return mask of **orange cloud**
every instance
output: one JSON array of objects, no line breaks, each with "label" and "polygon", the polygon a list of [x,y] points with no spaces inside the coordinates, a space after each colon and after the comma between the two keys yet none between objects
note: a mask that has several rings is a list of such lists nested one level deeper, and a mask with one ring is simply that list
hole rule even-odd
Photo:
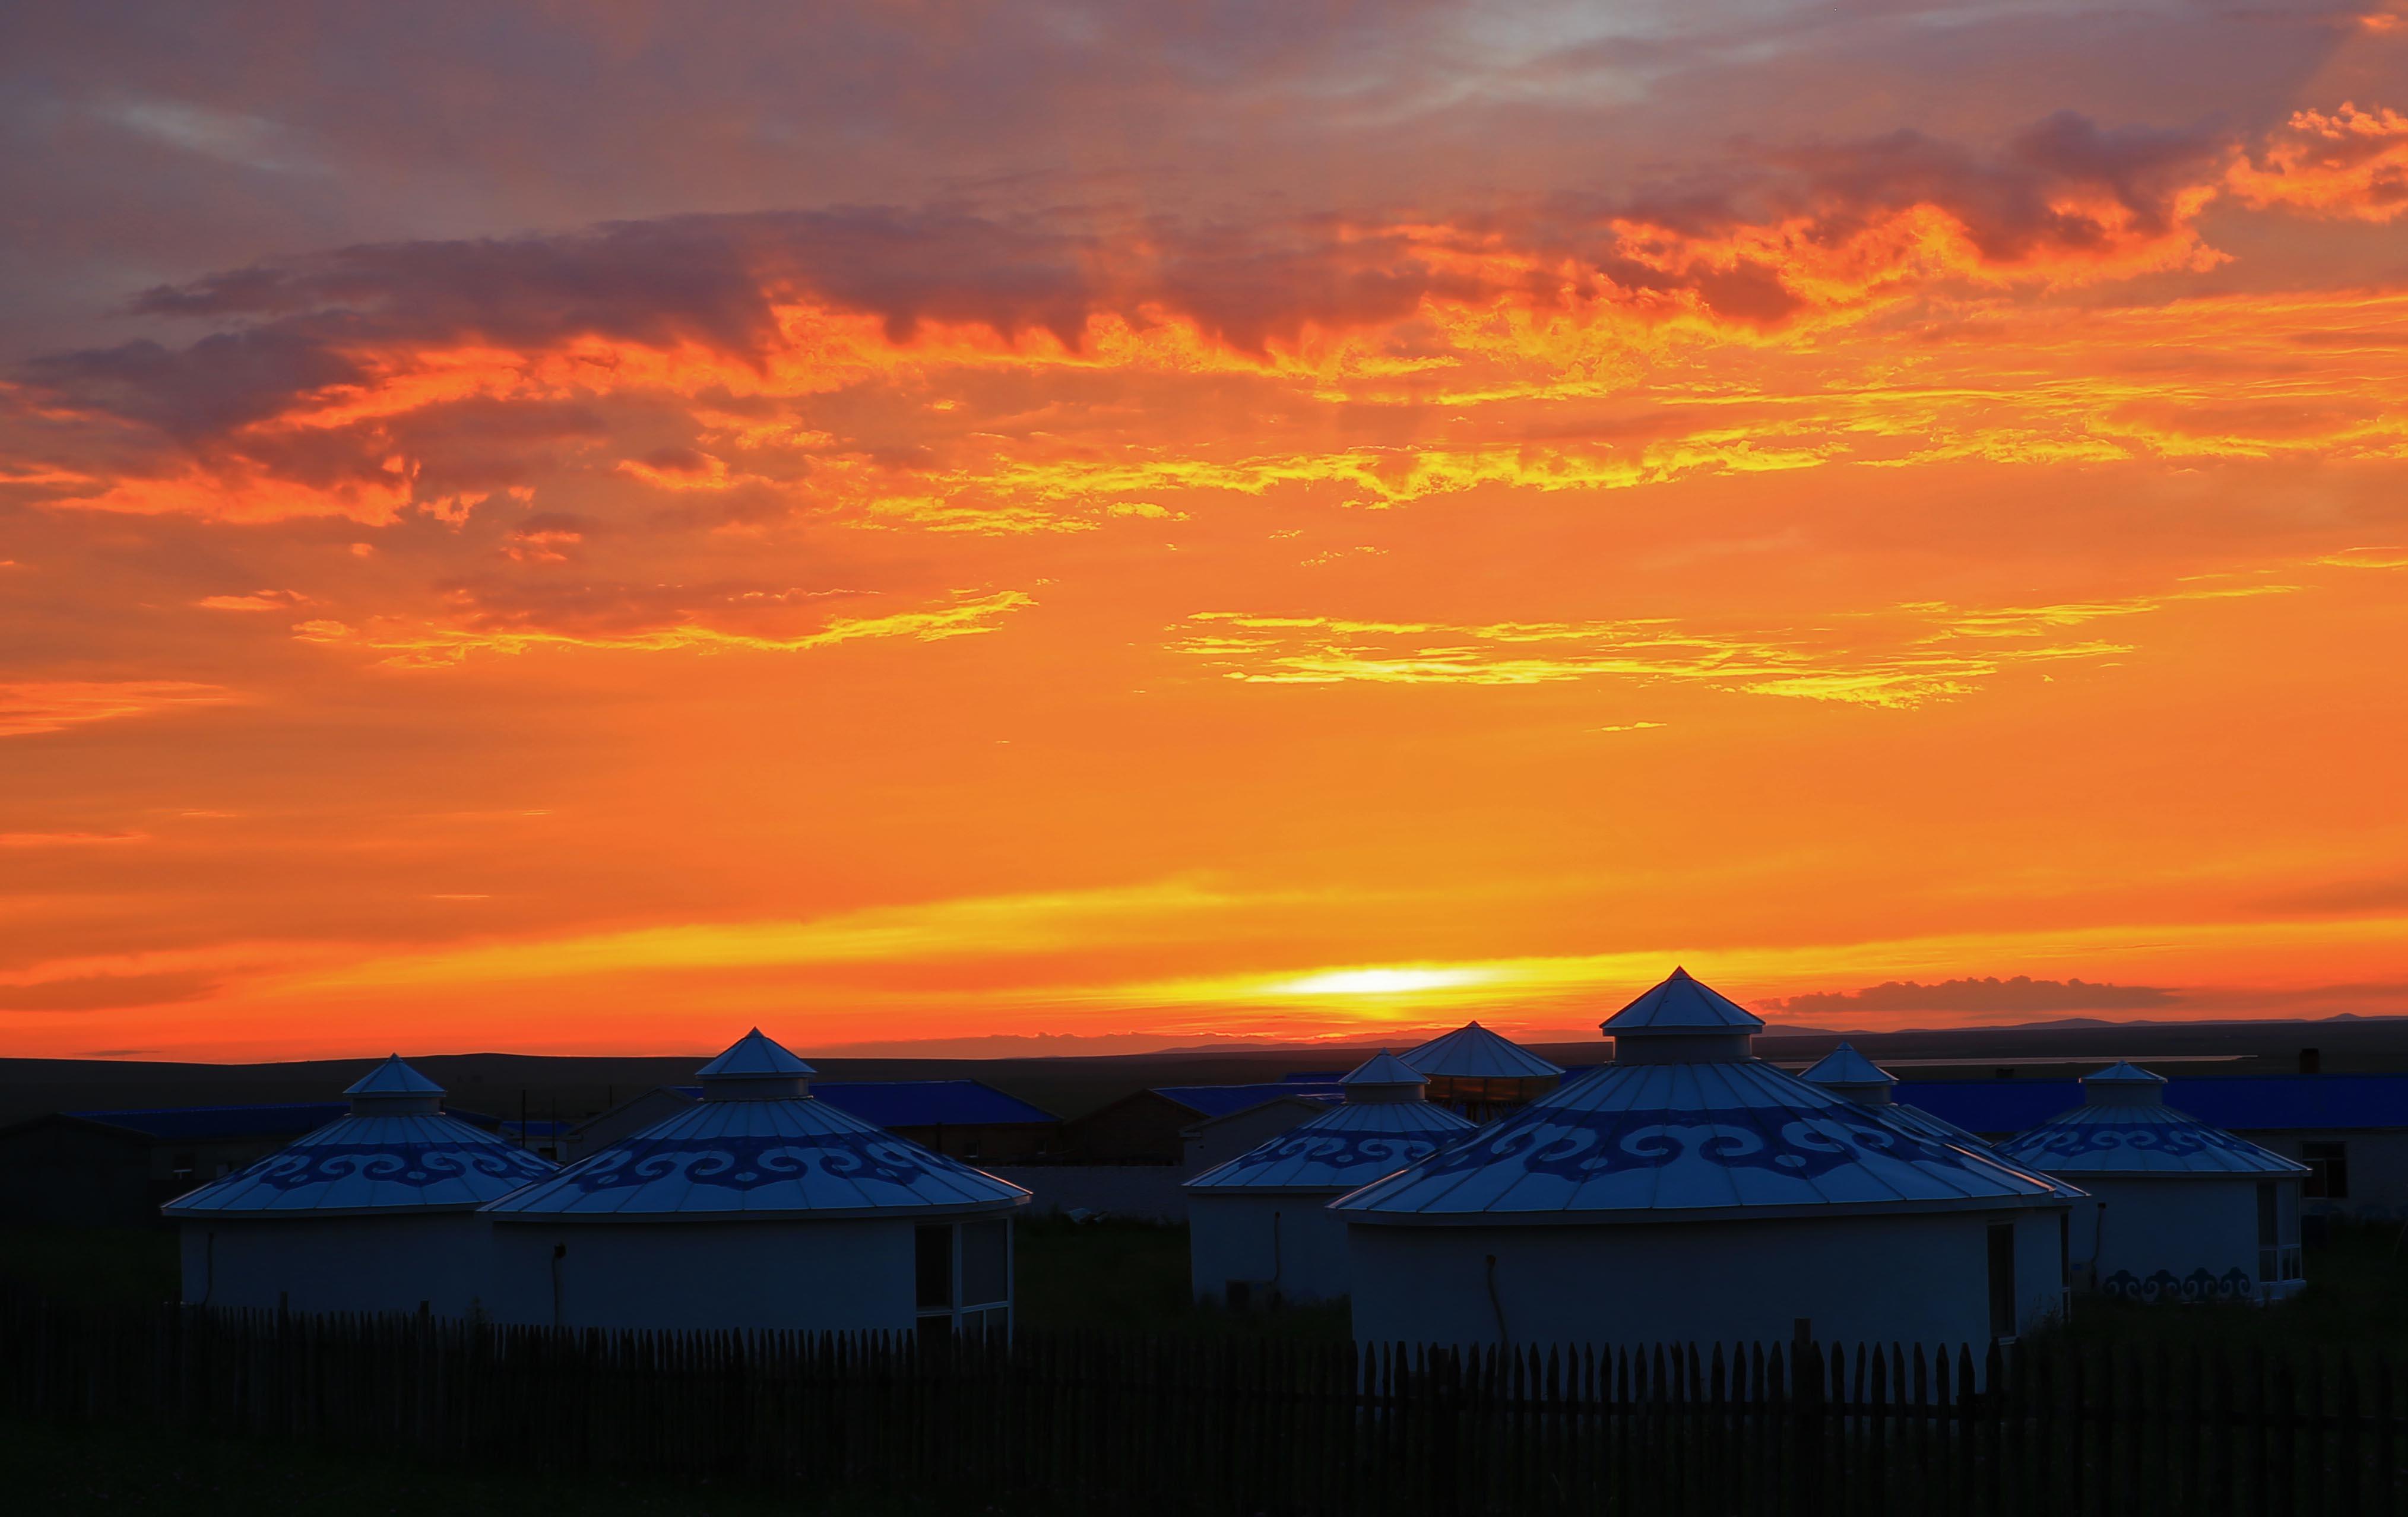
[{"label": "orange cloud", "polygon": [[219,594],[203,597],[194,604],[205,608],[237,611],[290,610],[311,603],[311,597],[294,591],[267,589],[245,594]]},{"label": "orange cloud", "polygon": [[[877,522],[1010,531],[1081,525],[1075,516],[920,486],[860,487],[912,451],[864,447],[755,411],[866,381],[924,386],[932,375],[993,372],[1285,378],[1323,402],[1372,394],[1614,394],[1696,343],[1804,345],[1911,304],[1995,291],[2051,291],[2218,264],[2199,220],[2214,200],[2384,219],[2396,212],[2406,117],[2346,106],[2330,115],[2303,111],[2250,157],[2206,134],[2107,128],[2060,113],[1985,154],[1912,134],[1765,155],[1744,171],[1684,189],[1455,218],[1294,222],[1203,228],[1096,218],[1074,229],[882,210],[689,217],[514,242],[371,246],[201,279],[145,295],[146,313],[239,324],[181,351],[149,341],[37,363],[22,404],[155,435],[164,445],[147,465],[98,471],[27,463],[11,473],[53,505],[245,521],[326,514],[383,525],[414,509],[451,521],[490,500],[525,497],[529,447],[463,468],[452,429],[466,406],[534,408],[652,396],[694,426],[705,408],[740,413],[713,431],[616,459],[613,472],[668,494],[783,493],[795,509],[833,497]],[[1703,441],[1734,465],[1800,456],[1736,436]],[[1617,468],[1624,482],[1663,474],[1644,462]]]},{"label": "orange cloud", "polygon": [[2148,614],[2173,603],[2290,594],[2294,585],[2264,584],[2101,602],[1971,610],[1936,603],[1908,605],[1853,620],[1861,638],[1844,641],[1827,628],[1716,632],[1656,618],[1615,623],[1451,625],[1206,611],[1188,620],[1203,625],[1174,645],[1241,682],[1277,684],[1342,683],[1536,685],[1593,679],[1700,683],[1742,693],[1901,709],[1967,694],[2014,665],[2102,661],[2133,651],[2130,645],[2092,639],[2050,640],[2053,634],[2094,621]]},{"label": "orange cloud", "polygon": [[122,845],[150,841],[150,835],[138,832],[94,833],[91,832],[0,832],[0,848],[37,849]]},{"label": "orange cloud", "polygon": [[0,683],[0,737],[57,732],[86,723],[152,713],[223,704],[239,698],[232,692],[211,684],[176,680],[46,680]]},{"label": "orange cloud", "polygon": [[2336,111],[2300,110],[2253,158],[2241,158],[2228,173],[2226,184],[2243,203],[2256,208],[2279,208],[2316,215],[2387,222],[2408,211],[2408,115],[2387,108],[2366,110],[2345,102]]},{"label": "orange cloud", "polygon": [[362,647],[383,655],[381,663],[399,667],[452,666],[479,654],[518,654],[543,649],[654,652],[671,651],[783,653],[812,651],[872,638],[928,642],[996,632],[1000,618],[1037,603],[1017,590],[957,597],[953,604],[873,617],[836,618],[818,630],[796,636],[767,636],[687,623],[612,632],[527,625],[441,626],[380,624],[362,629],[324,618],[296,624],[294,636],[307,642]]}]

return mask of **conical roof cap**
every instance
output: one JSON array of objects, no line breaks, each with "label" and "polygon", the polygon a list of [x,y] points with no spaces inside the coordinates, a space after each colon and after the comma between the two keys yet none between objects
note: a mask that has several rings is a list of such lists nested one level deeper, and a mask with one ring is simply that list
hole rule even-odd
[{"label": "conical roof cap", "polygon": [[755,1027],[696,1072],[699,1080],[719,1080],[802,1079],[815,1074],[814,1068]]},{"label": "conical roof cap", "polygon": [[1426,1077],[1547,1079],[1563,1074],[1561,1067],[1474,1022],[1401,1054],[1400,1061]]},{"label": "conical roof cap", "polygon": [[1599,1026],[1603,1032],[1615,1038],[1656,1034],[1685,1035],[1722,1033],[1753,1033],[1764,1025],[1763,1020],[1676,966],[1666,980],[1641,995]]},{"label": "conical roof cap", "polygon": [[2083,1084],[2121,1085],[2162,1085],[2167,1082],[2165,1078],[2133,1065],[2128,1061],[2119,1061],[2113,1065],[2083,1077]]},{"label": "conical roof cap", "polygon": [[1385,1049],[1341,1078],[1339,1083],[1345,1087],[1371,1087],[1423,1086],[1427,1084],[1427,1078],[1406,1064]]},{"label": "conical roof cap", "polygon": [[350,1096],[441,1096],[445,1089],[417,1071],[395,1052],[376,1066],[367,1074],[346,1088],[343,1094]]},{"label": "conical roof cap", "polygon": [[1898,1082],[1894,1077],[1854,1049],[1850,1043],[1842,1042],[1829,1054],[1804,1072],[1802,1079],[1828,1089],[1893,1086]]}]

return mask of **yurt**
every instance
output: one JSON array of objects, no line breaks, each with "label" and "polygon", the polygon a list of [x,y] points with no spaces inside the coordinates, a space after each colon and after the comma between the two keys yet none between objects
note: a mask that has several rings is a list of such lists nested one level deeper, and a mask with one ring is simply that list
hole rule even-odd
[{"label": "yurt", "polygon": [[1518,1345],[1786,1340],[1802,1327],[1820,1339],[1981,1343],[2017,1335],[2064,1306],[2059,1216],[2065,1206],[2047,1180],[1972,1150],[1909,1133],[1752,1054],[1760,1019],[1680,970],[1603,1023],[1615,1057],[1470,1138],[1334,1202],[1346,1224],[1357,1339]]},{"label": "yurt", "polygon": [[1344,1224],[1326,1206],[1337,1197],[1463,1138],[1476,1129],[1469,1120],[1425,1100],[1426,1078],[1384,1050],[1340,1080],[1341,1103],[1186,1182],[1194,1289],[1197,1297],[1239,1307],[1260,1303],[1306,1302],[1345,1295],[1349,1290]]},{"label": "yurt", "polygon": [[1799,1078],[1913,1132],[1943,1142],[1967,1145],[1985,1152],[1991,1146],[1977,1135],[1920,1108],[1895,1099],[1896,1078],[1843,1041],[1829,1054],[1804,1071]]},{"label": "yurt", "polygon": [[1424,1097],[1479,1123],[1519,1109],[1556,1086],[1565,1070],[1475,1022],[1419,1046],[1399,1056],[1403,1063],[1428,1080]]},{"label": "yurt", "polygon": [[486,1291],[491,1229],[477,1209],[556,1172],[552,1164],[440,1111],[443,1090],[394,1055],[346,1090],[350,1112],[245,1168],[168,1202],[163,1212],[179,1224],[183,1299],[190,1305],[222,1308],[280,1308],[308,1312],[419,1312],[456,1317],[477,1310]]},{"label": "yurt", "polygon": [[2104,1294],[2143,1301],[2280,1298],[2303,1285],[2299,1239],[2300,1183],[2307,1167],[2163,1105],[2163,1078],[2124,1061],[2084,1078],[2085,1103],[1997,1146],[2007,1160],[2058,1177],[2088,1194],[2073,1207],[2071,1246],[2076,1270]]},{"label": "yurt", "polygon": [[1010,1217],[1029,1193],[880,1128],[810,1095],[811,1066],[755,1029],[697,1072],[703,1099],[488,1208],[501,1275],[495,1311],[503,1320],[604,1328],[750,1328],[914,1330],[932,1335],[1008,1331],[1012,1294]]}]

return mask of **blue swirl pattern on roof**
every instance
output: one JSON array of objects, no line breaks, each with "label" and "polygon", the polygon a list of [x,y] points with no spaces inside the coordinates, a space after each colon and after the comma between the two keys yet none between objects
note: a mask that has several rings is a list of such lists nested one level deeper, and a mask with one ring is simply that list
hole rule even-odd
[{"label": "blue swirl pattern on roof", "polygon": [[1606,1066],[1570,1083],[1462,1144],[1367,1186],[1334,1204],[1350,1220],[1486,1221],[1715,1211],[1728,1209],[1929,1208],[2046,1204],[2057,1198],[2051,1182],[1990,1156],[1892,1123],[1757,1059],[1741,1061]]},{"label": "blue swirl pattern on roof", "polygon": [[448,1116],[417,1112],[404,1115],[343,1117],[246,1167],[178,1198],[163,1209],[169,1215],[286,1215],[332,1212],[370,1212],[476,1208],[556,1172],[552,1163]]},{"label": "blue swirl pattern on roof", "polygon": [[1187,1181],[1188,1191],[1298,1190],[1348,1191],[1424,1159],[1476,1132],[1474,1124],[1446,1109],[1416,1100],[1346,1104],[1313,1118]]},{"label": "blue swirl pattern on roof", "polygon": [[488,1208],[497,1217],[688,1218],[719,1215],[838,1215],[932,1213],[1020,1205],[1029,1193],[853,1117],[820,1099],[703,1101]]},{"label": "blue swirl pattern on roof", "polygon": [[1423,1173],[1436,1177],[1479,1168],[1502,1161],[1518,1162],[1526,1172],[1582,1181],[1619,1170],[1663,1168],[1693,1158],[1723,1168],[1764,1168],[1814,1178],[1858,1160],[1865,1151],[1903,1154],[1920,1162],[1963,1167],[1962,1158],[1951,1150],[1888,1124],[1831,1115],[1800,1115],[1768,1123],[1753,1109],[1735,1108],[1682,1112],[1676,1118],[1655,1112],[1595,1111],[1560,1114],[1552,1122],[1469,1146],[1426,1166]]},{"label": "blue swirl pattern on roof", "polygon": [[2147,1175],[2159,1176],[2304,1175],[2307,1167],[2238,1137],[2163,1105],[2103,1105],[2079,1107],[1999,1144],[1997,1152],[2013,1162],[2070,1176]]}]

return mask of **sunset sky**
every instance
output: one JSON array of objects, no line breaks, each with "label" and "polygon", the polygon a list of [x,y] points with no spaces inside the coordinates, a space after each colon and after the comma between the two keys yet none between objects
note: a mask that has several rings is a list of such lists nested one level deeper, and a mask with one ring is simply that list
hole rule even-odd
[{"label": "sunset sky", "polygon": [[1478,1018],[1510,1031],[1587,1027],[1678,964],[1782,1022],[1871,1028],[2103,1016],[2309,1016],[2408,1011],[2408,6],[1675,0],[1611,5],[1082,2],[692,5],[20,5],[0,18],[0,1054],[249,1059],[421,1051],[709,1052],[756,1023],[803,1052],[1001,1034],[1369,1036]]}]

